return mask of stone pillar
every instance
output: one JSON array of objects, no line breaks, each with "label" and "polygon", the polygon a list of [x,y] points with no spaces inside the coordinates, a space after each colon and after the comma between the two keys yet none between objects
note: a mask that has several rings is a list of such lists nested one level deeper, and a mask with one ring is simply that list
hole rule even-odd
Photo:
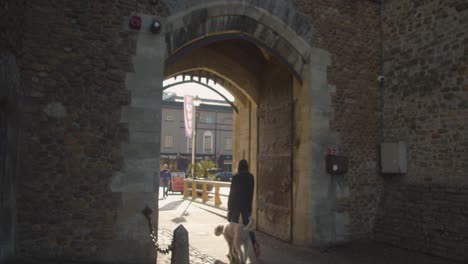
[{"label": "stone pillar", "polygon": [[330,93],[334,90],[333,86],[328,83],[327,72],[327,68],[331,63],[330,54],[324,50],[318,49],[311,49],[310,65],[306,67],[306,75],[304,79],[303,89],[310,89],[310,106],[311,142],[310,146],[312,155],[310,159],[311,165],[311,179],[309,183],[300,186],[310,186],[311,202],[310,206],[311,210],[311,228],[312,244],[315,246],[323,246],[343,241],[347,239],[348,232],[347,227],[349,223],[349,217],[348,212],[336,213],[336,203],[337,199],[346,199],[348,194],[346,186],[339,184],[340,180],[338,177],[330,175],[326,173],[324,161],[328,146],[338,144],[338,136],[330,128],[330,122],[333,118],[333,109],[331,103],[331,97]]},{"label": "stone pillar", "polygon": [[129,135],[128,140],[122,143],[122,156],[124,160],[124,166],[122,170],[115,173],[111,186],[112,191],[121,193],[122,200],[115,229],[119,239],[109,244],[106,259],[120,262],[145,263],[155,263],[156,253],[149,237],[147,222],[140,212],[146,205],[154,211],[152,222],[156,224],[153,229],[157,230],[158,220],[158,200],[160,156],[161,107],[164,71],[165,42],[163,31],[157,34],[150,32],[150,25],[153,20],[151,16],[140,16],[144,19],[141,29],[137,31],[136,53],[132,58],[134,72],[127,74],[126,86],[131,92],[131,103],[121,111],[121,122],[127,126]]}]

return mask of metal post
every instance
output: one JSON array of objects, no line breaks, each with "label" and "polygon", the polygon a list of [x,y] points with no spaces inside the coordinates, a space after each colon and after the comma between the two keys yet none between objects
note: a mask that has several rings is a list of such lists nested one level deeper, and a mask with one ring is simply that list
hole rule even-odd
[{"label": "metal post", "polygon": [[192,178],[196,178],[194,177],[195,165],[195,152],[196,142],[195,144],[196,138],[196,134],[197,124],[196,126],[197,120],[197,114],[196,116],[197,106],[199,106],[201,104],[201,100],[197,95],[193,100],[193,120],[192,139],[192,168],[191,172]]},{"label": "metal post", "polygon": [[217,169],[218,167],[218,153],[217,143],[218,145],[217,136],[217,118],[218,110],[215,110],[215,128],[214,145],[214,162],[216,166]]},{"label": "metal post", "polygon": [[194,125],[192,131],[192,161],[191,176],[192,178],[196,178],[194,177],[195,161],[195,152],[196,128],[196,106],[194,106],[193,117],[193,123]]},{"label": "metal post", "polygon": [[179,225],[174,231],[173,236],[174,250],[171,259],[171,264],[188,264],[190,263],[190,259],[189,242],[188,232],[183,225]]}]

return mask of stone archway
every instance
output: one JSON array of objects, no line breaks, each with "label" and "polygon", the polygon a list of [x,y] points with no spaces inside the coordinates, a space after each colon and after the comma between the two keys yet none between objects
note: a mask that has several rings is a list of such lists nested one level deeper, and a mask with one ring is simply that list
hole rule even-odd
[{"label": "stone archway", "polygon": [[271,56],[266,56],[259,47],[242,39],[228,39],[222,38],[217,41],[195,49],[166,68],[166,75],[174,71],[183,71],[184,67],[205,68],[223,76],[234,84],[228,88],[236,97],[240,111],[235,115],[234,134],[235,141],[234,160],[248,159],[257,181],[257,217],[259,230],[287,241],[291,241],[292,195],[292,124],[293,106],[292,97],[293,77],[291,72],[279,61]]},{"label": "stone archway", "polygon": [[[194,65],[173,64],[185,56],[196,56],[194,50],[210,44],[209,37],[218,37],[235,32],[240,39],[249,40],[273,54],[285,65],[271,68],[271,72],[292,72],[296,78],[285,77],[290,85],[281,93],[273,93],[263,90],[264,95],[268,94],[272,96],[261,98],[269,104],[257,106],[255,101],[248,100],[244,105],[249,123],[248,131],[262,131],[261,123],[251,123],[258,115],[261,120],[262,112],[271,113],[281,113],[281,107],[273,107],[273,102],[279,98],[289,96],[281,105],[291,108],[284,112],[290,122],[287,126],[290,134],[280,144],[272,139],[280,134],[273,134],[269,142],[263,142],[265,149],[258,152],[259,157],[249,157],[257,160],[268,159],[268,153],[284,152],[285,145],[289,156],[284,158],[290,162],[286,171],[259,168],[259,174],[266,175],[271,172],[280,171],[289,175],[287,180],[278,182],[273,193],[286,191],[290,203],[287,229],[275,234],[270,226],[266,232],[299,245],[320,245],[327,244],[337,236],[337,229],[346,232],[346,228],[338,229],[337,225],[346,226],[346,221],[332,221],[334,216],[328,194],[324,191],[329,189],[330,181],[323,168],[323,156],[327,145],[336,143],[336,139],[330,131],[329,125],[331,106],[327,74],[327,67],[330,63],[330,57],[327,52],[309,47],[312,29],[303,30],[292,19],[279,18],[267,9],[246,2],[220,3],[215,1],[188,9],[161,20],[164,26],[159,34],[153,34],[148,30],[140,30],[137,38],[136,53],[133,58],[134,72],[127,74],[127,87],[132,93],[132,103],[122,111],[122,122],[129,124],[129,151],[123,155],[125,159],[138,160],[132,164],[145,164],[145,159],[159,159],[159,141],[153,141],[160,135],[160,103],[162,96],[162,82],[167,74],[163,73],[173,66],[173,73],[189,69],[195,69]],[[270,192],[259,193],[259,211],[263,205],[272,208],[274,212],[269,216],[259,216],[265,218],[265,223],[273,221],[285,210],[281,204],[267,204],[272,201]],[[137,199],[140,204],[150,202],[150,196],[138,188],[134,191],[143,195]],[[254,93],[245,91],[246,85],[238,86],[247,99],[259,96]],[[148,28],[154,17],[150,16],[143,16],[143,28]],[[280,129],[266,124],[274,124],[274,119],[264,125],[265,131]],[[148,147],[141,148],[147,141],[152,144],[151,151],[146,151]],[[158,169],[148,165],[145,170],[153,172]],[[124,226],[128,226],[126,218],[120,218]],[[198,65],[199,68],[211,69],[206,65]],[[276,163],[270,159],[268,163]],[[153,217],[157,222],[157,214]]]}]

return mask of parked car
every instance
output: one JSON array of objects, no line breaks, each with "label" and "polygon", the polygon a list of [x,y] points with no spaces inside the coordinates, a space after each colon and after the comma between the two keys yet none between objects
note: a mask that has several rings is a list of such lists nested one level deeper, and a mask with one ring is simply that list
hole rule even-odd
[{"label": "parked car", "polygon": [[215,174],[215,179],[221,181],[231,181],[232,178],[234,174],[231,172],[219,172]]}]

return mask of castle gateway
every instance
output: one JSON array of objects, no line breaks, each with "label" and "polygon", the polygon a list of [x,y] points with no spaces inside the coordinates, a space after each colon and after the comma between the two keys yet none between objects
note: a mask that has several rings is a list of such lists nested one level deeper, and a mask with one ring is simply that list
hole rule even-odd
[{"label": "castle gateway", "polygon": [[[151,263],[155,254],[141,210],[147,205],[154,210],[153,223],[158,223],[157,174],[159,170],[163,81],[177,75],[199,73],[219,79],[235,98],[232,162],[248,159],[256,181],[254,212],[260,231],[287,242],[313,248],[366,238],[458,260],[468,260],[467,196],[468,177],[467,132],[468,100],[466,62],[468,15],[465,1],[426,1],[420,4],[410,0],[302,1],[294,0],[236,1],[196,0],[122,1],[10,1],[0,4],[5,22],[0,29],[1,143],[0,257],[2,261],[10,258],[123,263]],[[382,171],[389,161],[390,171]]]}]

